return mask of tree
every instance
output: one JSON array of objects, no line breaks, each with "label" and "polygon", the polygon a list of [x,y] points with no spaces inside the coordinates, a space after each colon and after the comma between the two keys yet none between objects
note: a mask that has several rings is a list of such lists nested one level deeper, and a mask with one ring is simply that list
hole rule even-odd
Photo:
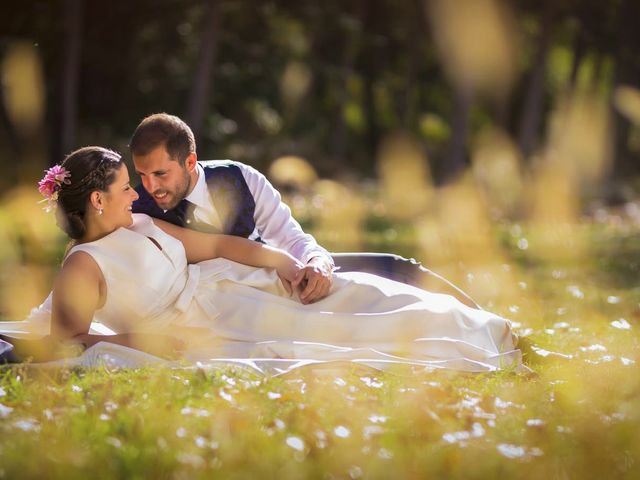
[{"label": "tree", "polygon": [[204,28],[202,34],[199,53],[187,110],[186,121],[191,127],[196,137],[200,135],[205,114],[208,109],[210,93],[213,83],[213,71],[219,46],[221,9],[219,0],[209,0],[207,4],[207,12],[204,19]]},{"label": "tree", "polygon": [[76,125],[77,119],[78,86],[81,48],[82,44],[82,0],[64,0],[65,37],[64,41],[65,47],[64,65],[62,70],[61,115],[61,125],[60,130],[62,152],[70,152],[75,146]]}]

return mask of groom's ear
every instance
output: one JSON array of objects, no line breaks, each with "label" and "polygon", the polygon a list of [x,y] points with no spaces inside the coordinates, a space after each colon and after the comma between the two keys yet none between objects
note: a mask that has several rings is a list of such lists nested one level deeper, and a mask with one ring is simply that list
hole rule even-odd
[{"label": "groom's ear", "polygon": [[195,168],[197,163],[197,156],[196,152],[192,152],[186,157],[185,164],[186,168],[188,172],[192,172]]}]

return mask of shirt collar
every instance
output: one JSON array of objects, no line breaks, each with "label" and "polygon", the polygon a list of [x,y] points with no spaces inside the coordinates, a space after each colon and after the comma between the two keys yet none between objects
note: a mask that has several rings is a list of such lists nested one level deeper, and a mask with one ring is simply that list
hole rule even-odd
[{"label": "shirt collar", "polygon": [[211,202],[208,190],[205,179],[205,173],[203,168],[198,162],[196,166],[198,177],[195,185],[191,193],[187,195],[186,200],[201,208],[209,208]]}]

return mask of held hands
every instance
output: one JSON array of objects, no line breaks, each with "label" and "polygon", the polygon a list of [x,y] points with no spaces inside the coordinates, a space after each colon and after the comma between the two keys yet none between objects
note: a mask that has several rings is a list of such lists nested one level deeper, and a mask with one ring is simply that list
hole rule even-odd
[{"label": "held hands", "polygon": [[276,268],[277,273],[285,289],[290,297],[293,293],[293,289],[292,284],[304,267],[302,263],[294,257],[283,252],[285,257],[280,266]]},{"label": "held hands", "polygon": [[290,283],[293,289],[301,289],[300,299],[303,304],[308,304],[320,300],[329,294],[332,284],[332,266],[327,263],[322,257],[314,257],[302,268],[297,273],[295,279]]},{"label": "held hands", "polygon": [[308,304],[320,300],[329,294],[332,284],[332,265],[330,265],[321,257],[314,257],[305,265],[291,255],[285,253],[286,256],[276,270],[281,281],[288,294],[292,295],[294,291],[298,291],[300,300],[304,304]]}]

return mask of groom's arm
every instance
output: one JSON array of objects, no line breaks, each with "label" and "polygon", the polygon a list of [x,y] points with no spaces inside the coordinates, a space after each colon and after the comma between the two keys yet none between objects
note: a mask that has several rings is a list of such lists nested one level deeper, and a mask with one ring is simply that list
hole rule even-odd
[{"label": "groom's arm", "polygon": [[293,218],[290,208],[282,202],[281,195],[273,186],[264,175],[252,167],[241,163],[237,163],[241,171],[256,204],[254,219],[258,230],[262,239],[272,245],[287,251],[304,263],[315,257],[325,257],[332,264],[332,259],[328,252],[320,246],[312,235],[305,233],[298,222]]},{"label": "groom's arm", "polygon": [[255,169],[247,165],[238,163],[248,187],[256,203],[254,220],[261,237],[267,243],[287,251],[300,260],[306,265],[294,287],[301,286],[301,292],[300,297],[304,304],[319,300],[329,294],[332,283],[332,274],[334,267],[333,259],[327,251],[319,245],[313,236],[303,231],[300,225],[292,216],[290,208],[282,202],[280,194],[264,176]]}]

